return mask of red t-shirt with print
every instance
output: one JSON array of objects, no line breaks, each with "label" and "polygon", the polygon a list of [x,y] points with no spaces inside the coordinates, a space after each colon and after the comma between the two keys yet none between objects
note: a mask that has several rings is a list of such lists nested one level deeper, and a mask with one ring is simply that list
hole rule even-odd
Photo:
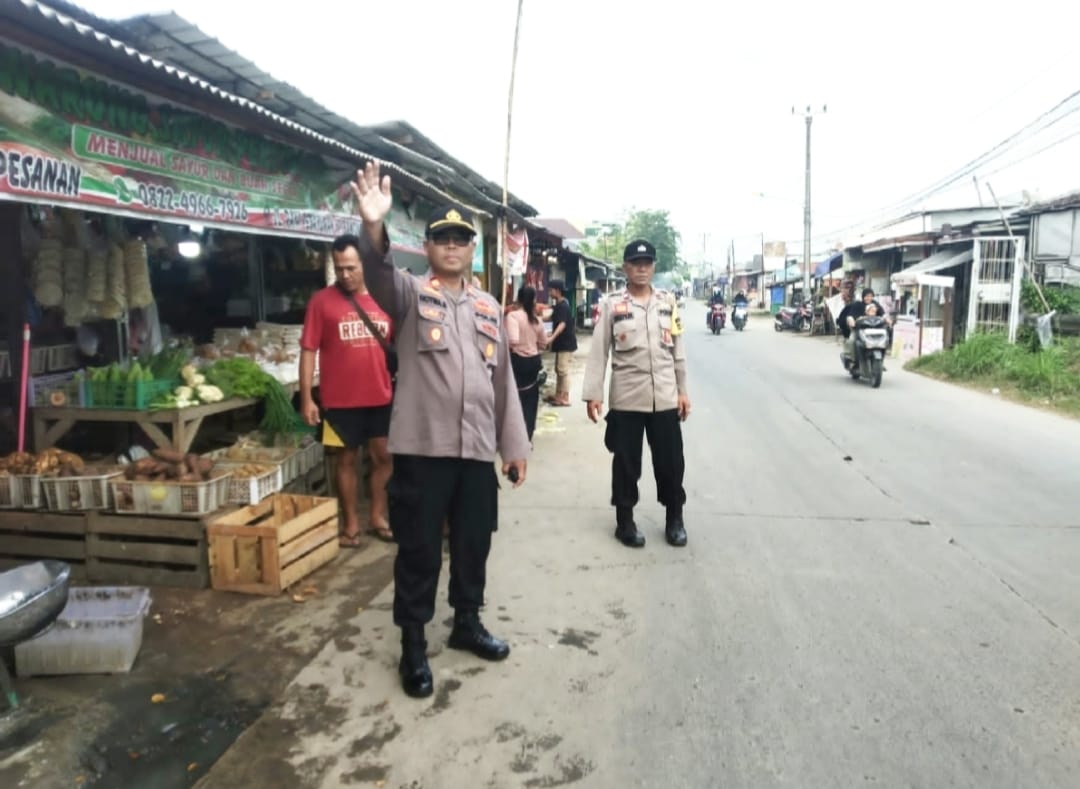
[{"label": "red t-shirt with print", "polygon": [[[319,352],[319,382],[321,405],[326,408],[384,407],[392,401],[393,390],[384,350],[357,314],[347,297],[334,285],[315,293],[308,304],[300,344],[302,349]],[[391,320],[369,294],[352,294],[373,323],[388,340],[392,339]]]}]

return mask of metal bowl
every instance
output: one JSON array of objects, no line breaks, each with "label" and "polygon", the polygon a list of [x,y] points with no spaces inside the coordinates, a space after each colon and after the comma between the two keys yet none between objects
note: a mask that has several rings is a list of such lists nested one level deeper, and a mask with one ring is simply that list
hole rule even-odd
[{"label": "metal bowl", "polygon": [[0,574],[0,645],[14,645],[39,635],[55,621],[67,604],[71,569],[68,564],[53,560],[44,560],[20,566]]}]

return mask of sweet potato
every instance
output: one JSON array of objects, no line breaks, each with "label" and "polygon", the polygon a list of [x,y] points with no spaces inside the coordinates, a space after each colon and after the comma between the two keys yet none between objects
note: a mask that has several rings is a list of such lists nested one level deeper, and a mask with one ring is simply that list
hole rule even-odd
[{"label": "sweet potato", "polygon": [[167,447],[153,449],[152,455],[159,460],[169,463],[176,464],[183,462],[184,458],[183,453],[175,449]]},{"label": "sweet potato", "polygon": [[137,469],[134,463],[128,463],[124,468],[124,478],[129,481],[135,480],[137,476]]},{"label": "sweet potato", "polygon": [[199,474],[199,464],[200,460],[199,456],[193,453],[188,453],[184,459],[184,462],[186,467],[183,471],[195,474]]},{"label": "sweet potato", "polygon": [[209,480],[214,468],[215,464],[214,460],[210,458],[199,458],[197,471],[204,480]]}]

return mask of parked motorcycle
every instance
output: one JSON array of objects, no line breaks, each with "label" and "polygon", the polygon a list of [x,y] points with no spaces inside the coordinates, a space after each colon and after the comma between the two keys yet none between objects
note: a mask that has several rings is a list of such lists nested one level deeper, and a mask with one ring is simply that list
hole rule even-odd
[{"label": "parked motorcycle", "polygon": [[774,321],[774,328],[778,333],[787,330],[805,332],[809,332],[811,328],[813,315],[811,306],[805,303],[797,307],[783,307],[776,313]]},{"label": "parked motorcycle", "polygon": [[748,315],[748,305],[741,303],[736,303],[733,307],[732,324],[737,331],[742,331],[746,324]]},{"label": "parked motorcycle", "polygon": [[854,360],[849,360],[842,355],[842,363],[853,379],[862,378],[869,381],[874,389],[881,386],[885,354],[889,340],[887,322],[881,316],[864,316],[856,320],[854,329],[855,337]]},{"label": "parked motorcycle", "polygon": [[726,325],[726,317],[725,306],[722,304],[715,304],[710,307],[710,311],[708,316],[709,320],[709,327],[714,335],[718,335]]}]

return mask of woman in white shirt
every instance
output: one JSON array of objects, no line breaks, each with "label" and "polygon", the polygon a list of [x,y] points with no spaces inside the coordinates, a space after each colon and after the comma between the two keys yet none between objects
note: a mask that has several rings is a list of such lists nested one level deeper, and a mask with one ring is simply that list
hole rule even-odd
[{"label": "woman in white shirt", "polygon": [[536,315],[536,290],[530,286],[523,286],[519,291],[513,309],[507,314],[505,325],[511,353],[511,362],[525,419],[528,436],[531,441],[536,421],[540,384],[539,377],[542,370],[542,359],[541,352],[549,343],[543,324]]}]

